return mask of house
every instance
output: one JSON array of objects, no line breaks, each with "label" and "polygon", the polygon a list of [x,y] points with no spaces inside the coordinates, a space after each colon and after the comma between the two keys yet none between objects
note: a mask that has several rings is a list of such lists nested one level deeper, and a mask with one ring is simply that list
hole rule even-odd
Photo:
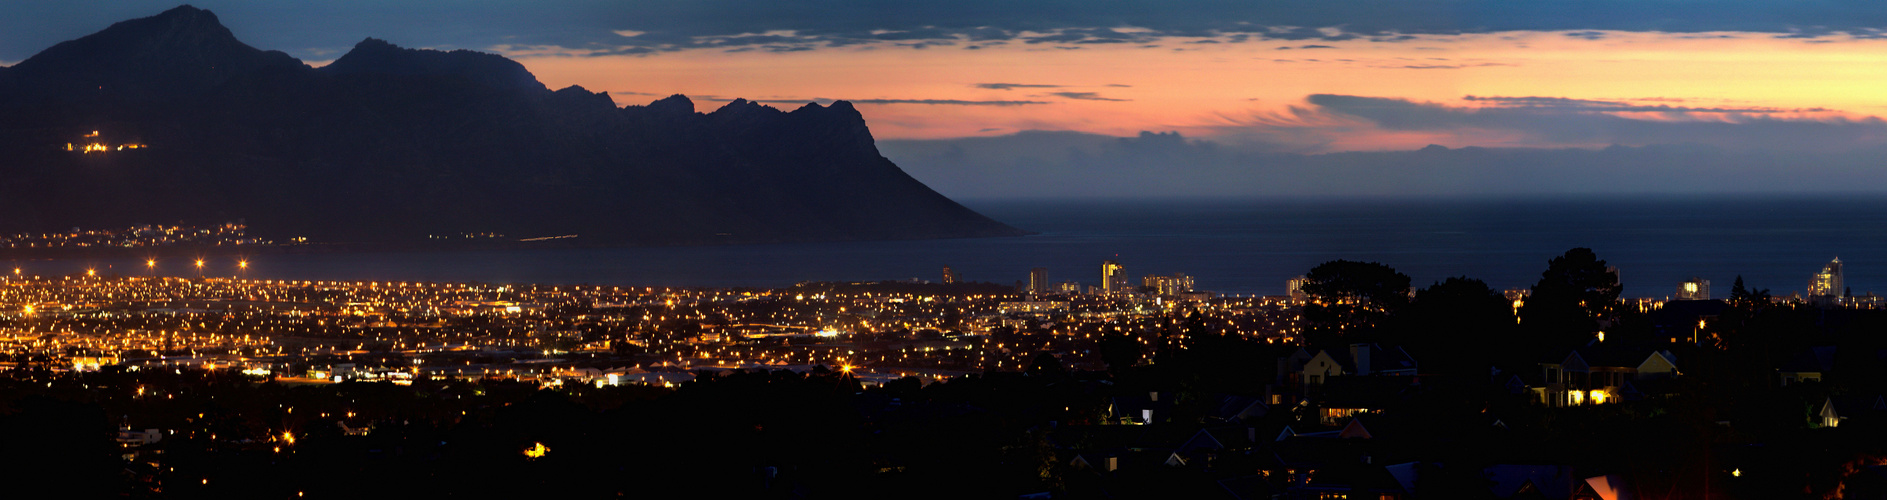
[{"label": "house", "polygon": [[1636,498],[1632,489],[1621,476],[1615,474],[1587,478],[1576,483],[1572,496],[1572,500],[1632,500]]},{"label": "house", "polygon": [[1483,469],[1483,477],[1489,484],[1490,491],[1495,498],[1504,500],[1515,498],[1540,498],[1550,500],[1562,500],[1571,498],[1574,480],[1571,467],[1562,465],[1496,464]]},{"label": "house", "polygon": [[116,440],[122,447],[130,448],[148,445],[156,443],[161,440],[162,434],[159,429],[146,429],[142,431],[136,431],[127,426],[120,428]]},{"label": "house", "polygon": [[1837,410],[1832,397],[1829,397],[1820,405],[1817,411],[1817,424],[1822,427],[1837,427],[1843,418]]},{"label": "house", "polygon": [[1817,408],[1816,417],[1816,423],[1822,427],[1837,427],[1843,422],[1855,417],[1878,415],[1887,411],[1887,399],[1875,394],[1875,396],[1832,396],[1824,398],[1824,402]]},{"label": "house", "polygon": [[1225,423],[1240,423],[1249,422],[1263,417],[1269,412],[1269,405],[1259,398],[1247,396],[1222,396],[1218,405],[1209,416],[1209,417]]},{"label": "house", "polygon": [[1799,351],[1786,362],[1777,369],[1780,384],[1786,386],[1797,383],[1821,381],[1832,371],[1836,352],[1835,346],[1818,346]]},{"label": "house", "polygon": [[1243,426],[1224,426],[1200,429],[1178,447],[1176,451],[1184,455],[1198,455],[1208,453],[1236,452],[1250,450],[1259,441],[1256,427]]},{"label": "house", "polygon": [[1338,437],[1344,439],[1370,439],[1374,437],[1365,424],[1365,417],[1359,416],[1350,420],[1339,433]]},{"label": "house", "polygon": [[1339,425],[1346,419],[1359,414],[1373,413],[1392,406],[1404,399],[1409,391],[1417,386],[1418,377],[1340,377],[1327,382],[1310,395],[1309,405],[1318,409],[1319,423],[1334,426]]},{"label": "house", "polygon": [[1068,464],[1072,467],[1078,469],[1088,469],[1104,473],[1117,471],[1120,466],[1120,458],[1117,454],[1105,453],[1083,453],[1075,456]]},{"label": "house", "polygon": [[1510,373],[1500,372],[1497,368],[1494,373],[1490,378],[1491,384],[1507,394],[1517,395],[1525,393],[1528,389],[1527,383],[1518,375]]},{"label": "house", "polygon": [[1633,383],[1667,380],[1679,376],[1674,357],[1669,351],[1589,346],[1572,351],[1556,361],[1539,363],[1541,384],[1533,387],[1538,401],[1549,406],[1557,407],[1611,403],[1642,395]]},{"label": "house", "polygon": [[1148,391],[1144,397],[1138,394],[1110,398],[1107,415],[1110,421],[1119,423],[1140,424],[1151,424],[1169,416],[1173,407],[1172,394],[1166,394],[1163,402],[1160,391]]},{"label": "house", "polygon": [[1399,347],[1386,349],[1374,344],[1351,344],[1346,351],[1321,350],[1303,364],[1301,381],[1307,386],[1317,386],[1328,382],[1331,377],[1350,375],[1414,376],[1418,367],[1413,357]]},{"label": "house", "polygon": [[[1314,354],[1302,347],[1296,347],[1287,354],[1277,357],[1277,370],[1273,384],[1286,389],[1300,389],[1303,382],[1304,365],[1313,358]],[[1278,404],[1278,401],[1273,401],[1273,404]]]}]

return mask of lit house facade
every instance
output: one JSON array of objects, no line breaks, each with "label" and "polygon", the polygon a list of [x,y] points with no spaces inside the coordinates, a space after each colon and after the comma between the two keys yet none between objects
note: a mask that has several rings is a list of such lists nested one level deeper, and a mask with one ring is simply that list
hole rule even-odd
[{"label": "lit house facade", "polygon": [[[1617,402],[1637,390],[1631,384],[1642,381],[1672,378],[1679,375],[1673,356],[1665,352],[1653,352],[1641,358],[1618,353],[1584,349],[1573,351],[1558,362],[1540,363],[1542,383],[1531,388],[1540,403],[1553,407],[1560,407]],[[1587,361],[1592,356],[1597,362]]]}]

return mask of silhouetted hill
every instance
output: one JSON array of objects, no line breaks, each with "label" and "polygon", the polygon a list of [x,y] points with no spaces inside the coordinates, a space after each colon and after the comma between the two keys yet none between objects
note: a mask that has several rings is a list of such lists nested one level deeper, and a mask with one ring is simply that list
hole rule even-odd
[{"label": "silhouetted hill", "polygon": [[325,73],[335,75],[369,75],[436,76],[462,78],[467,82],[499,89],[523,91],[540,91],[547,90],[524,66],[501,56],[466,50],[445,51],[404,49],[382,40],[369,38],[362,41],[341,58],[319,70]]},{"label": "silhouetted hill", "polygon": [[36,102],[51,104],[68,103],[76,99],[151,100],[203,93],[234,77],[266,68],[302,68],[301,62],[279,51],[262,51],[241,43],[211,12],[184,5],[157,16],[120,22],[92,35],[58,44],[12,67],[6,74],[15,83],[1,99],[14,104]]},{"label": "silhouetted hill", "polygon": [[[879,154],[862,116],[846,101],[785,111],[741,100],[703,114],[683,95],[619,109],[608,96],[575,86],[551,92],[516,61],[477,52],[404,49],[371,37],[331,64],[316,70],[280,52],[266,52],[242,44],[207,11],[185,6],[55,46],[0,73],[0,232],[29,231],[187,221],[213,223],[245,218],[255,232],[278,238],[305,236],[320,242],[424,242],[428,235],[495,232],[518,238],[579,234],[584,244],[676,244],[997,236],[1023,234],[949,200],[916,181]],[[94,142],[108,151],[83,153]]]}]

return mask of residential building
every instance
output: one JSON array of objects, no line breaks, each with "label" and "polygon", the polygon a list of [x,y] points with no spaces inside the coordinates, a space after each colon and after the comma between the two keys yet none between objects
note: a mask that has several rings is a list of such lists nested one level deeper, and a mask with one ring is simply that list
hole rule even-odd
[{"label": "residential building", "polygon": [[1129,283],[1123,266],[1114,260],[1105,260],[1101,266],[1102,292],[1109,295],[1124,293],[1128,292]]},{"label": "residential building", "polygon": [[1810,300],[1829,299],[1843,296],[1845,291],[1842,262],[1837,257],[1824,266],[1822,270],[1811,277],[1806,294]]},{"label": "residential building", "polygon": [[1676,300],[1710,300],[1710,280],[1694,277],[1679,284],[1675,296]]}]

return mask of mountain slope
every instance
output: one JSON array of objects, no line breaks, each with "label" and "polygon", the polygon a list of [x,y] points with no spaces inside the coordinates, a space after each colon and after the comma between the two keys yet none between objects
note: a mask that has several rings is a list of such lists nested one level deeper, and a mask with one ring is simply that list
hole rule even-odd
[{"label": "mountain slope", "polygon": [[[573,87],[551,92],[517,62],[487,53],[407,49],[369,38],[334,63],[315,70],[279,52],[264,52],[240,43],[207,11],[185,6],[60,44],[0,73],[0,228],[0,232],[191,221],[213,223],[245,218],[254,232],[280,238],[304,236],[320,241],[412,242],[434,235],[495,232],[518,238],[577,234],[589,244],[682,244],[997,236],[1023,233],[969,210],[920,184],[878,153],[863,117],[849,103],[813,104],[788,112],[740,100],[703,114],[683,95],[619,109],[607,95]],[[111,150],[92,154],[65,150],[93,142]]]}]

